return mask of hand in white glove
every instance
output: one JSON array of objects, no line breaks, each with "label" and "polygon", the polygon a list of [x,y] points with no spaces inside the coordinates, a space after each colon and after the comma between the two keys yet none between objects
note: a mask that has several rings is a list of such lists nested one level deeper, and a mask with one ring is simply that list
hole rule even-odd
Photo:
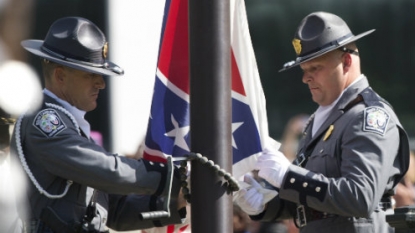
[{"label": "hand in white glove", "polygon": [[277,192],[274,190],[269,190],[262,187],[251,175],[248,174],[244,176],[244,180],[246,183],[242,182],[241,187],[244,187],[237,192],[236,192],[233,199],[236,204],[241,207],[241,209],[250,215],[257,215],[264,211],[266,203],[277,195]]},{"label": "hand in white glove", "polygon": [[286,157],[286,156],[279,151],[276,150],[272,151],[265,149],[262,155],[258,157],[257,162],[255,166],[255,169],[259,170],[258,175],[274,186],[280,188],[285,174],[291,164],[291,163]]}]

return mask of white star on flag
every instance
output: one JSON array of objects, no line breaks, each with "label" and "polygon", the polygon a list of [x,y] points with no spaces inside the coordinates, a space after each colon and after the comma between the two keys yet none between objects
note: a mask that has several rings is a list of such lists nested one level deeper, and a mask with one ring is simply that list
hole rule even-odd
[{"label": "white star on flag", "polygon": [[232,145],[235,149],[239,149],[238,148],[234,139],[233,134],[243,123],[244,122],[239,122],[235,123],[232,123]]},{"label": "white star on flag", "polygon": [[175,139],[174,144],[183,149],[187,151],[190,151],[188,146],[185,140],[185,137],[188,133],[190,128],[189,126],[179,127],[179,125],[172,113],[171,117],[172,123],[174,127],[174,129],[164,134],[167,136],[176,138]]}]

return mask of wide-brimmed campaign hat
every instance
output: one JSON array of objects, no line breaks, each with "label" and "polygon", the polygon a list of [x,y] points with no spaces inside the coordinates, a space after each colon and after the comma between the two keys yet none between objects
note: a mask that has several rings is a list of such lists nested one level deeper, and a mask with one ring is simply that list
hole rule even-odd
[{"label": "wide-brimmed campaign hat", "polygon": [[[297,56],[295,60],[285,63],[283,67],[280,71],[284,71],[334,50],[357,40],[375,31],[375,29],[370,30],[357,35],[354,35],[349,28],[345,21],[336,15],[325,12],[315,12],[306,16],[301,22],[296,32],[292,43]],[[354,52],[345,49],[346,52]]]},{"label": "wide-brimmed campaign hat", "polygon": [[123,75],[124,72],[122,68],[107,60],[108,54],[108,44],[104,34],[95,24],[88,20],[80,17],[66,17],[56,20],[51,26],[44,40],[25,40],[21,42],[22,46],[27,50],[32,53],[47,60],[67,66],[76,69],[98,74],[107,75]]}]

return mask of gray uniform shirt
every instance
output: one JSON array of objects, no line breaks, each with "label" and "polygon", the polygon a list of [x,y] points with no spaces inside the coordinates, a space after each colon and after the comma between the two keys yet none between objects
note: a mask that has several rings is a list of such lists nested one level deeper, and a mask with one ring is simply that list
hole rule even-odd
[{"label": "gray uniform shirt", "polygon": [[[285,176],[278,196],[268,203],[267,208],[263,213],[257,216],[251,216],[255,220],[270,221],[296,216],[296,209],[298,205],[303,205],[314,210],[336,215],[337,216],[312,221],[300,229],[301,233],[310,232],[334,232],[338,233],[347,232],[393,232],[386,221],[385,212],[380,209],[378,205],[382,197],[393,195],[395,186],[408,168],[409,152],[408,138],[392,108],[381,100],[369,87],[368,80],[364,77],[347,89],[330,113],[327,119],[312,138],[311,133],[311,126],[307,128],[300,144],[298,156],[302,154],[309,154],[308,159],[303,167],[291,165]],[[356,101],[359,94],[365,97],[360,101]]]},{"label": "gray uniform shirt", "polygon": [[[51,97],[44,95],[44,103],[41,109],[33,114],[25,116],[21,119],[20,131],[12,134],[11,151],[19,161],[18,147],[22,149],[24,158],[30,171],[41,187],[49,193],[55,195],[62,194],[67,185],[68,180],[73,182],[66,194],[60,198],[50,198],[39,192],[38,188],[29,180],[27,199],[28,203],[26,221],[40,220],[42,211],[47,207],[52,208],[60,219],[67,223],[81,222],[86,212],[87,202],[87,187],[91,187],[97,190],[94,198],[100,211],[88,228],[103,231],[108,226],[116,230],[125,230],[140,229],[181,222],[184,213],[177,211],[177,202],[175,202],[180,187],[178,179],[174,179],[172,194],[176,196],[171,200],[172,217],[158,221],[144,220],[139,219],[140,212],[162,208],[162,201],[156,197],[164,190],[166,169],[164,164],[132,159],[110,153],[86,137],[79,128],[75,119],[57,102]],[[20,134],[20,144],[16,140],[16,134]]]}]

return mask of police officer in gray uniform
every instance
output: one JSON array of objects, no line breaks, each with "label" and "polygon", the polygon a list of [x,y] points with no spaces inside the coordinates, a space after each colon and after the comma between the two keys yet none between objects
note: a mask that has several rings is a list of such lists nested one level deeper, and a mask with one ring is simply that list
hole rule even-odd
[{"label": "police officer in gray uniform", "polygon": [[[89,123],[84,119],[85,113],[96,108],[99,91],[105,87],[103,75],[118,76],[123,74],[123,69],[107,60],[108,46],[105,36],[99,28],[89,20],[78,17],[66,17],[53,22],[44,40],[27,40],[22,42],[22,46],[30,52],[42,58],[42,65],[45,84],[43,104],[40,109],[32,113],[28,113],[18,118],[12,138],[12,151],[28,178],[27,213],[21,213],[26,232],[108,232],[109,228],[121,231],[148,228],[183,222],[186,215],[184,198],[178,198],[180,189],[178,173],[171,179],[168,170],[166,164],[126,158],[106,151],[91,139]],[[144,217],[139,213],[159,210],[169,206],[170,215],[154,218]],[[172,183],[171,200],[164,195],[169,187],[169,179]]]},{"label": "police officer in gray uniform", "polygon": [[313,99],[319,106],[306,125],[296,159],[292,165],[281,152],[269,147],[258,159],[256,167],[259,171],[259,175],[278,191],[278,195],[266,203],[264,196],[257,188],[249,188],[241,190],[236,201],[254,220],[265,221],[272,221],[294,217],[296,224],[302,233],[341,232],[395,232],[387,223],[385,216],[392,211],[391,200],[396,185],[408,169],[409,147],[407,136],[391,106],[372,90],[365,75],[361,73],[359,52],[354,41],[373,32],[372,30],[357,35],[353,34],[345,22],[338,16],[324,12],[316,12],[308,15],[301,22],[292,41],[297,55],[296,60],[285,64],[281,72],[299,65],[303,71],[302,81],[309,87]]}]

